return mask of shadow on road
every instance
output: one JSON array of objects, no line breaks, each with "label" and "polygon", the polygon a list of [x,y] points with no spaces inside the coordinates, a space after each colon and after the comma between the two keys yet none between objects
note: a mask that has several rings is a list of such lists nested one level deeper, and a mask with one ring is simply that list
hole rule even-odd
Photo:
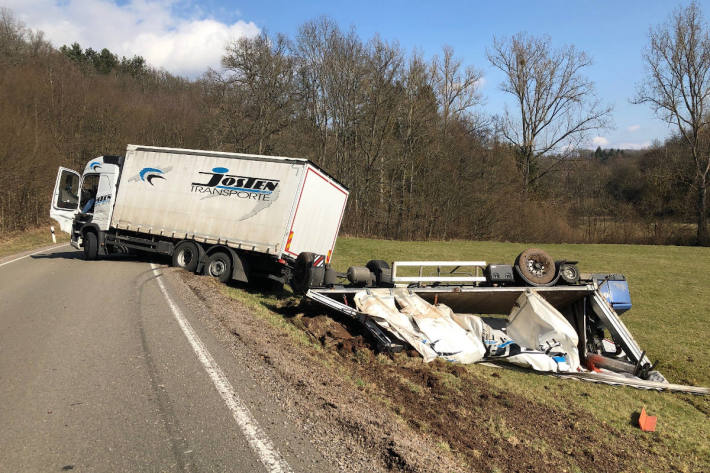
[{"label": "shadow on road", "polygon": [[59,258],[66,259],[77,259],[81,257],[82,253],[75,251],[63,251],[59,252],[46,253],[42,254],[30,255],[30,258],[35,259],[55,259]]},{"label": "shadow on road", "polygon": [[[138,262],[162,264],[170,264],[170,258],[161,255],[145,254],[113,254],[106,256],[101,256],[95,261]],[[63,251],[31,255],[30,258],[35,259],[84,259],[84,255],[82,251],[70,251]]]}]

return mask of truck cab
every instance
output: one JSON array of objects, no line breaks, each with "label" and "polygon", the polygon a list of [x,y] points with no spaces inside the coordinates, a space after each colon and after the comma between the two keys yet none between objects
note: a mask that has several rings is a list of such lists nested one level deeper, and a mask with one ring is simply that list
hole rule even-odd
[{"label": "truck cab", "polygon": [[120,173],[122,157],[113,156],[102,156],[89,161],[85,167],[82,174],[68,168],[60,167],[57,174],[50,213],[50,217],[58,223],[61,230],[71,235],[71,243],[76,249],[83,247],[83,240],[88,229],[92,229],[96,235],[100,235],[109,229],[116,195],[118,179]]}]

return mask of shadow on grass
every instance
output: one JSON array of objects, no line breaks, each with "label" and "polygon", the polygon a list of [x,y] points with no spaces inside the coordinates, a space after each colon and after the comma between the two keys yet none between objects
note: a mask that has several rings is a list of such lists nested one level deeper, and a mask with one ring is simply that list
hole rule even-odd
[{"label": "shadow on grass", "polygon": [[630,414],[629,421],[629,425],[633,427],[639,427],[640,410],[639,412],[634,412]]}]

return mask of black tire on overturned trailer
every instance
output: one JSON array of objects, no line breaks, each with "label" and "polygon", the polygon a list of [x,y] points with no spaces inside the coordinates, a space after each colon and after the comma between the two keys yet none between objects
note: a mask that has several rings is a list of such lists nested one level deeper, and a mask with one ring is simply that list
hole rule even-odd
[{"label": "black tire on overturned trailer", "polygon": [[555,262],[549,254],[543,250],[538,248],[528,248],[519,254],[516,258],[514,264],[515,273],[521,281],[530,286],[550,286],[556,283],[559,276]]}]

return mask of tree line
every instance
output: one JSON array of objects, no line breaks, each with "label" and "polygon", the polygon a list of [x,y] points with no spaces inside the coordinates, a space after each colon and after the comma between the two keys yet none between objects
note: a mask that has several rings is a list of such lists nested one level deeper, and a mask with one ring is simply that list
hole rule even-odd
[{"label": "tree line", "polygon": [[[488,61],[506,77],[500,88],[512,96],[516,106],[491,117],[482,112],[481,69],[465,63],[449,46],[429,59],[375,36],[364,41],[354,29],[345,30],[328,18],[318,18],[301,25],[295,38],[266,34],[237,40],[227,45],[220,70],[211,70],[192,81],[152,68],[142,57],[120,58],[109,50],[82,49],[79,43],[54,49],[39,32],[28,30],[5,8],[0,15],[0,231],[7,232],[45,224],[57,165],[80,169],[90,159],[101,154],[123,154],[126,143],[308,157],[346,185],[351,192],[342,230],[346,234],[398,239],[498,239],[516,241],[687,243],[704,242],[707,207],[700,206],[709,180],[701,171],[709,153],[705,101],[708,85],[693,78],[691,93],[702,92],[689,118],[698,117],[695,129],[682,120],[675,136],[644,151],[582,149],[590,133],[607,125],[611,108],[595,95],[593,84],[584,74],[592,60],[572,46],[555,49],[550,38],[521,34],[493,40],[487,51]],[[652,34],[645,58],[651,71],[660,69],[655,36],[671,30],[664,47],[688,47],[673,29],[681,27],[699,43],[685,55],[709,53],[708,30],[696,4],[678,10]],[[649,73],[635,100],[650,103],[672,124],[685,104],[662,96],[664,89],[653,84],[669,80]],[[660,105],[670,102],[676,112]]]}]

